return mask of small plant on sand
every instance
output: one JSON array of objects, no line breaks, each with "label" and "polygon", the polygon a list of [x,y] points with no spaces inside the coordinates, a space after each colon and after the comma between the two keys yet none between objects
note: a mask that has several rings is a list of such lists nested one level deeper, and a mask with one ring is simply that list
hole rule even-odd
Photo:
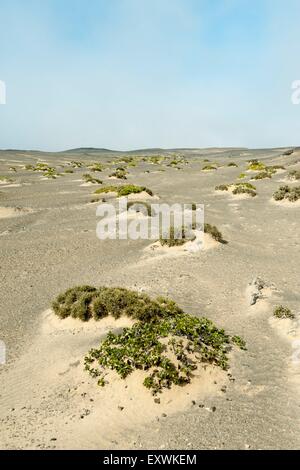
[{"label": "small plant on sand", "polygon": [[253,190],[243,186],[238,186],[231,192],[235,195],[243,194],[247,194],[251,196],[251,197],[255,197],[256,195],[256,191]]},{"label": "small plant on sand", "polygon": [[34,170],[34,166],[31,164],[26,164],[24,168],[25,170],[29,171],[33,171]]},{"label": "small plant on sand", "polygon": [[224,241],[222,234],[217,228],[217,227],[208,223],[205,223],[204,226],[204,233],[206,233],[210,234],[212,238],[221,243],[225,242]]},{"label": "small plant on sand", "polygon": [[126,180],[127,179],[126,174],[127,174],[126,170],[122,169],[115,169],[117,170],[113,172],[108,176],[110,177],[114,177],[120,179]]},{"label": "small plant on sand", "polygon": [[289,171],[288,175],[289,179],[294,180],[300,180],[300,170],[292,170],[290,171]]},{"label": "small plant on sand", "polygon": [[272,176],[270,172],[263,170],[265,171],[262,171],[256,174],[254,177],[255,180],[259,180],[267,178],[272,178]]},{"label": "small plant on sand", "polygon": [[104,166],[100,163],[95,163],[88,165],[89,170],[92,172],[102,172],[104,168]]},{"label": "small plant on sand", "polygon": [[260,171],[264,170],[266,166],[261,162],[257,160],[251,160],[249,163],[248,167],[247,169],[251,171]]},{"label": "small plant on sand", "polygon": [[300,186],[292,187],[291,187],[287,185],[282,185],[284,186],[280,186],[278,190],[274,192],[273,197],[276,201],[285,200],[285,199],[291,202],[295,202],[300,199]]},{"label": "small plant on sand", "polygon": [[292,154],[293,154],[294,150],[295,149],[290,149],[286,151],[282,154],[285,156],[288,156]]},{"label": "small plant on sand", "polygon": [[213,165],[205,165],[202,167],[202,171],[208,171],[217,170],[217,167]]},{"label": "small plant on sand", "polygon": [[45,171],[43,172],[43,176],[49,179],[55,179],[60,176],[61,176],[61,174],[57,172],[55,168],[50,167]]},{"label": "small plant on sand", "polygon": [[238,166],[235,162],[231,162],[226,165],[229,167],[238,167]]},{"label": "small plant on sand", "polygon": [[181,246],[187,242],[195,239],[195,235],[189,230],[185,227],[183,226],[179,227],[175,227],[171,225],[168,231],[162,234],[159,240],[161,245],[170,247]]},{"label": "small plant on sand", "polygon": [[152,211],[151,204],[145,202],[135,201],[128,201],[127,204],[127,210],[131,210],[136,212],[141,213],[150,217],[152,216]]},{"label": "small plant on sand", "polygon": [[74,170],[70,168],[66,168],[68,169],[65,169],[64,173],[69,174],[70,174],[74,173]]},{"label": "small plant on sand", "polygon": [[71,161],[70,164],[73,168],[81,168],[85,165],[82,162],[78,161]]},{"label": "small plant on sand", "polygon": [[120,163],[130,163],[134,161],[134,157],[130,156],[123,156],[125,157],[121,157],[118,161]]},{"label": "small plant on sand", "polygon": [[247,175],[245,173],[241,173],[238,177],[240,179],[244,179]]},{"label": "small plant on sand", "polygon": [[86,183],[97,184],[102,184],[102,181],[98,179],[93,177],[89,174],[84,174],[82,177],[82,178]]},{"label": "small plant on sand", "polygon": [[116,192],[118,197],[125,196],[132,194],[137,194],[143,192],[145,192],[152,197],[153,193],[150,189],[142,186],[131,185],[127,184],[129,185],[124,185],[116,186],[112,185],[97,189],[94,194],[98,194],[112,192]]},{"label": "small plant on sand", "polygon": [[230,185],[224,184],[222,184],[217,186],[216,185],[215,190],[222,191],[228,191]]},{"label": "small plant on sand", "polygon": [[281,318],[279,319],[285,318],[294,319],[295,317],[295,316],[288,307],[287,307],[280,305],[281,306],[277,306],[274,308],[273,315],[277,318]]},{"label": "small plant on sand", "polygon": [[18,172],[17,171],[16,167],[12,166],[8,168],[10,169],[9,170],[14,172]]},{"label": "small plant on sand", "polygon": [[5,176],[0,176],[0,182],[5,183],[12,183],[13,181],[12,179]]}]

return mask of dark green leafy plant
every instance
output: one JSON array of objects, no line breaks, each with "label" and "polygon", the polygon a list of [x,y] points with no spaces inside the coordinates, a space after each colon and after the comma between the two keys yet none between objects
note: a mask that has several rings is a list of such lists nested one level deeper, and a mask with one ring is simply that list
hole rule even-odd
[{"label": "dark green leafy plant", "polygon": [[155,395],[175,385],[184,385],[192,381],[193,373],[201,363],[218,366],[225,370],[228,368],[228,353],[234,343],[245,350],[245,342],[241,339],[232,338],[206,318],[197,318],[184,313],[176,313],[175,315],[162,317],[159,321],[143,322],[138,322],[130,328],[125,328],[122,334],[109,333],[99,348],[90,350],[85,359],[85,369],[94,377],[98,379],[98,384],[103,387],[106,383],[106,375],[108,370],[113,370],[123,379],[136,370],[143,370],[148,374],[142,383]]},{"label": "dark green leafy plant", "polygon": [[295,316],[288,307],[287,307],[280,305],[281,306],[276,306],[273,312],[273,315],[277,318],[285,318],[294,319],[295,317]]}]

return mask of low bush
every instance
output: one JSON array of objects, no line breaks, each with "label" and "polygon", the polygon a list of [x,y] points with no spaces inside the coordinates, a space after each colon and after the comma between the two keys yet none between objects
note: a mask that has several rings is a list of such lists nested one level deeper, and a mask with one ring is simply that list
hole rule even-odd
[{"label": "low bush", "polygon": [[273,314],[276,318],[287,318],[294,319],[295,317],[294,315],[288,307],[285,307],[281,305],[280,306],[276,306],[274,309]]},{"label": "low bush", "polygon": [[285,200],[285,199],[291,202],[295,202],[300,199],[300,186],[292,187],[291,187],[287,185],[282,185],[284,186],[280,186],[278,190],[274,192],[273,197],[276,201]]},{"label": "low bush", "polygon": [[202,167],[202,171],[208,171],[217,170],[217,167],[213,165],[205,165]]},{"label": "low bush", "polygon": [[223,191],[227,191],[229,190],[229,186],[231,185],[222,184],[217,186],[216,185],[215,190]]},{"label": "low bush", "polygon": [[162,234],[159,240],[162,246],[174,247],[175,246],[181,246],[187,242],[195,239],[195,235],[190,230],[183,226],[179,227],[170,226],[168,231],[167,232]]},{"label": "low bush", "polygon": [[295,180],[299,180],[300,178],[300,170],[291,170],[290,172],[289,170],[288,176],[290,179]]},{"label": "low bush", "polygon": [[84,174],[82,177],[83,180],[87,183],[98,184],[102,184],[102,181],[99,179],[93,177],[89,174]]},{"label": "low bush", "polygon": [[204,226],[204,233],[207,233],[211,235],[212,237],[212,238],[221,243],[224,242],[222,234],[217,228],[217,227],[208,223],[205,223]]},{"label": "low bush", "polygon": [[125,196],[132,194],[137,194],[143,192],[145,192],[151,196],[153,195],[153,192],[149,189],[145,187],[141,186],[131,185],[123,185],[117,186],[112,185],[97,189],[94,194],[98,194],[112,192],[116,192],[118,197]]}]

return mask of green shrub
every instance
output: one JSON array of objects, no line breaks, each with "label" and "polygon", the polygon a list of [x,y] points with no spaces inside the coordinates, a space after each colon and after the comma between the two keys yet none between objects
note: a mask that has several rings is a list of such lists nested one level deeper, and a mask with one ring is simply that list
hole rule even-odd
[{"label": "green shrub", "polygon": [[0,176],[0,182],[7,183],[12,183],[13,181],[12,179],[5,176]]},{"label": "green shrub", "polygon": [[300,199],[300,186],[294,187],[290,187],[287,185],[281,185],[278,190],[274,192],[273,197],[276,201],[278,201],[286,199],[291,202],[295,202]]},{"label": "green shrub", "polygon": [[73,168],[82,168],[84,166],[82,162],[78,161],[71,161],[70,164]]},{"label": "green shrub", "polygon": [[216,185],[215,190],[224,191],[228,191],[229,187],[229,185],[223,184],[217,186]]},{"label": "green shrub", "polygon": [[207,233],[211,235],[212,237],[212,238],[221,243],[224,241],[223,238],[222,234],[217,228],[217,227],[208,223],[205,223],[204,226],[204,233]]},{"label": "green shrub", "polygon": [[127,209],[128,211],[131,207],[132,208],[136,211],[134,212],[140,212],[151,217],[152,215],[152,208],[150,204],[145,202],[135,201],[128,201],[127,204]]},{"label": "green shrub", "polygon": [[253,171],[261,171],[265,169],[267,167],[263,163],[257,160],[253,160],[251,161],[250,161],[247,169]]},{"label": "green shrub", "polygon": [[124,185],[116,186],[112,185],[97,189],[94,194],[98,194],[112,192],[116,192],[118,197],[125,196],[132,194],[137,194],[143,192],[144,192],[148,193],[151,197],[154,193],[149,189],[145,187],[141,186],[132,185],[128,184],[129,185]]},{"label": "green shrub", "polygon": [[202,167],[202,171],[206,171],[217,170],[217,167],[213,165],[205,165]]},{"label": "green shrub", "polygon": [[299,180],[300,178],[300,170],[291,170],[290,172],[289,170],[288,176],[290,179],[295,180]]},{"label": "green shrub", "polygon": [[71,317],[80,319],[86,321],[92,318],[98,320],[111,314],[115,319],[125,316],[141,321],[148,321],[181,312],[181,309],[173,302],[167,299],[160,297],[154,300],[145,294],[143,294],[123,288],[115,288],[103,287],[97,288],[90,286],[78,286],[67,290],[65,293],[59,295],[52,305],[55,314],[62,318]]},{"label": "green shrub", "polygon": [[287,318],[294,319],[295,317],[295,316],[288,307],[285,307],[281,305],[279,306],[277,306],[274,308],[273,315],[278,318]]},{"label": "green shrub", "polygon": [[84,174],[82,177],[83,180],[87,183],[98,184],[102,184],[102,181],[96,178],[94,178],[89,174]]},{"label": "green shrub", "polygon": [[245,173],[241,173],[238,177],[240,179],[242,179],[246,177],[247,175]]},{"label": "green shrub", "polygon": [[[240,338],[238,342],[236,337],[230,337],[223,329],[219,329],[209,320],[205,318],[198,318],[181,312],[170,315],[165,315],[158,321],[136,323],[130,328],[125,328],[121,334],[114,334],[110,332],[107,337],[97,349],[91,349],[85,358],[85,368],[91,376],[97,379],[100,386],[105,386],[106,382],[105,378],[107,370],[114,370],[123,380],[136,370],[143,370],[147,375],[143,382],[144,386],[150,390],[154,396],[166,389],[170,389],[174,385],[184,385],[191,382],[194,372],[200,364],[211,364],[227,371],[229,363],[228,354],[234,344],[245,349],[245,342]],[[174,362],[169,357],[175,357]]]},{"label": "green shrub", "polygon": [[74,172],[74,170],[69,168],[67,168],[64,172],[64,173],[69,174],[75,173]]},{"label": "green shrub", "polygon": [[242,194],[247,194],[251,196],[251,197],[255,197],[256,196],[256,192],[254,190],[250,189],[247,187],[242,186],[238,186],[231,192],[235,195]]},{"label": "green shrub", "polygon": [[111,177],[115,177],[119,179],[124,179],[126,180],[127,179],[126,175],[127,173],[124,169],[120,170],[122,169],[117,169],[117,170],[113,172],[108,176]]},{"label": "green shrub", "polygon": [[262,171],[258,173],[254,176],[255,181],[256,180],[258,180],[268,178],[272,178],[272,174],[271,176],[270,172],[266,171]]},{"label": "green shrub", "polygon": [[195,239],[195,235],[191,235],[189,230],[185,227],[184,226],[180,227],[178,227],[170,226],[168,231],[167,232],[162,234],[159,240],[162,246],[174,247],[175,246],[181,246],[187,242]]},{"label": "green shrub", "polygon": [[238,167],[238,166],[235,162],[231,162],[226,165],[229,167]]}]

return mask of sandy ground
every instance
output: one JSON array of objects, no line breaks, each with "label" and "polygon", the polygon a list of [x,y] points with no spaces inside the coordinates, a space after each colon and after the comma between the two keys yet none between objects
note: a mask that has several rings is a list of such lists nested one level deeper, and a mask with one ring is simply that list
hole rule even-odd
[{"label": "sandy ground", "polygon": [[[56,167],[72,160],[106,162],[109,168],[94,175],[110,185],[111,162],[120,158],[121,154],[89,151],[44,154],[37,152],[0,152],[0,175],[14,180],[14,185],[2,185],[0,189],[0,269],[1,289],[0,338],[7,347],[7,364],[0,367],[0,448],[66,448],[261,449],[299,448],[300,442],[300,383],[299,204],[274,203],[272,195],[286,176],[280,172],[272,178],[253,182],[257,188],[257,198],[241,198],[214,191],[216,185],[235,182],[240,172],[245,172],[247,159],[258,158],[270,164],[284,164],[287,169],[299,169],[300,151],[285,157],[282,149],[266,150],[224,149],[195,149],[175,152],[185,156],[188,162],[181,170],[144,163],[129,168],[128,182],[147,186],[161,202],[205,204],[205,220],[217,226],[228,243],[218,244],[205,236],[205,249],[193,252],[178,248],[164,249],[147,240],[99,240],[96,236],[96,204],[90,203],[97,185],[82,186],[82,175],[88,172],[85,167],[53,180],[43,180],[40,173],[24,170],[23,165],[45,161]],[[110,329],[118,331],[128,324],[128,320],[92,322],[84,324],[71,319],[60,321],[50,309],[51,302],[63,289],[80,284],[123,286],[154,295],[164,295],[176,300],[185,311],[198,316],[206,316],[230,333],[244,336],[248,348],[246,352],[234,350],[230,358],[230,376],[214,368],[200,369],[191,385],[172,389],[161,396],[161,403],[157,404],[142,385],[139,371],[123,382],[112,375],[109,386],[102,389],[83,371],[83,358],[87,351],[98,344]],[[295,320],[277,320],[272,315],[273,306],[280,304],[288,305],[295,314]],[[206,158],[223,166],[234,159],[239,168],[221,166],[211,173],[201,171]],[[17,173],[8,171],[13,162],[18,162]],[[257,292],[257,278],[262,279],[263,287]],[[250,304],[256,292],[256,304]]]}]

